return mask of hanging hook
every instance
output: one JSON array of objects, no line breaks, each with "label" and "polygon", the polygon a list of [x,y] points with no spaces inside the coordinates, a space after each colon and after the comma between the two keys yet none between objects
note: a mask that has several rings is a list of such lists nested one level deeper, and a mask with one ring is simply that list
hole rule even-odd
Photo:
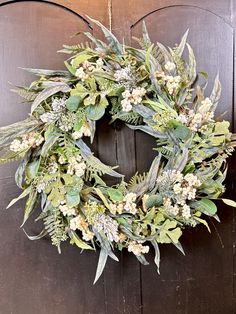
[{"label": "hanging hook", "polygon": [[112,0],[108,0],[108,10],[109,24],[109,30],[112,31]]}]

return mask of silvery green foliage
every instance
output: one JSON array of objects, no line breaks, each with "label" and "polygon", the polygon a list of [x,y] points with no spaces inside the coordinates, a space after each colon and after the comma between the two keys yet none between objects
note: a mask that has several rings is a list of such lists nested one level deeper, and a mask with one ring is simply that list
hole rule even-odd
[{"label": "silvery green foliage", "polygon": [[[95,250],[97,245],[101,248],[95,280],[101,276],[108,257],[118,261],[113,251],[125,249],[134,254],[141,263],[148,265],[144,255],[150,250],[147,244],[153,245],[155,252],[155,262],[159,273],[160,255],[160,243],[171,243],[184,254],[183,249],[179,241],[185,226],[195,227],[200,222],[210,229],[204,216],[212,216],[218,220],[217,208],[213,200],[220,198],[225,189],[223,184],[227,171],[227,158],[232,153],[236,137],[229,132],[229,122],[215,119],[215,109],[220,99],[221,85],[217,75],[210,97],[204,96],[204,87],[197,86],[196,62],[192,48],[186,43],[188,31],[184,35],[180,43],[172,49],[164,47],[161,43],[152,43],[145,25],[143,25],[143,37],[138,39],[140,50],[120,43],[116,37],[98,21],[90,20],[100,27],[108,42],[104,42],[89,33],[85,33],[91,43],[68,46],[64,45],[61,51],[71,56],[64,62],[67,70],[25,69],[40,77],[28,87],[17,86],[14,91],[24,98],[31,106],[31,113],[26,120],[0,128],[0,163],[21,159],[15,177],[17,185],[23,190],[19,197],[11,201],[8,207],[23,198],[27,198],[22,226],[32,214],[36,206],[40,202],[42,211],[36,220],[43,220],[44,228],[39,235],[28,236],[32,241],[48,234],[60,253],[60,243],[69,239],[71,243],[82,249]],[[156,156],[148,172],[143,174],[136,173],[129,183],[114,167],[106,165],[96,157],[84,141],[85,137],[89,137],[92,143],[96,129],[96,123],[106,112],[110,112],[112,124],[117,119],[125,122],[129,128],[147,133],[156,138]],[[108,186],[105,181],[103,175],[113,176],[119,181],[116,186]],[[187,46],[188,62],[182,58],[183,52]],[[228,205],[235,206],[235,201],[222,199]],[[207,79],[206,73],[200,72],[203,76]]]}]

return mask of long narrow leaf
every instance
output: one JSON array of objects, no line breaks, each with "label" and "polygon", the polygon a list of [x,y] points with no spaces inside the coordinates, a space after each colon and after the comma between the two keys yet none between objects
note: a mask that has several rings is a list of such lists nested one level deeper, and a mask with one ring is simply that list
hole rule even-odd
[{"label": "long narrow leaf", "polygon": [[54,85],[46,88],[38,94],[33,103],[31,109],[31,113],[33,113],[38,106],[44,101],[51,96],[59,92],[61,92],[65,93],[70,91],[70,87],[67,84],[59,82],[54,82]]},{"label": "long narrow leaf", "polygon": [[106,264],[108,256],[107,252],[102,248],[101,248],[98,262],[95,278],[93,284],[95,284],[98,280],[102,274]]}]

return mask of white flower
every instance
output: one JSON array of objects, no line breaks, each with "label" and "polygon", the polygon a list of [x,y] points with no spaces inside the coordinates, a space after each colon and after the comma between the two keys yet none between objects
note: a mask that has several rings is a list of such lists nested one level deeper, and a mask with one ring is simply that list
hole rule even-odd
[{"label": "white flower", "polygon": [[133,202],[135,202],[137,197],[137,194],[136,193],[130,192],[129,194],[128,192],[124,198],[124,201]]},{"label": "white flower", "polygon": [[43,182],[40,182],[38,183],[36,189],[37,187],[37,192],[40,193],[44,191],[46,187],[46,183],[42,181]]},{"label": "white flower", "polygon": [[169,209],[170,214],[174,215],[172,216],[177,216],[179,212],[179,208],[176,204],[175,206],[171,206]]},{"label": "white flower", "polygon": [[[82,65],[84,70],[86,70],[90,72],[91,72],[95,70],[95,66],[90,62],[87,60],[85,60]],[[87,77],[85,79],[89,77],[88,73],[87,75],[86,73]]]},{"label": "white flower", "polygon": [[40,145],[44,140],[44,137],[40,134],[36,132],[30,132],[32,133],[28,133],[21,136],[21,139],[16,139],[11,142],[10,146],[10,150],[16,152],[20,152],[28,149],[31,147],[36,147]]},{"label": "white flower", "polygon": [[65,164],[66,162],[66,160],[64,156],[60,155],[60,157],[58,159],[59,164]]},{"label": "white flower", "polygon": [[81,161],[82,159],[80,155],[79,154],[76,156],[74,156],[69,159],[68,163],[69,163],[67,171],[68,174],[72,175],[74,174],[79,177],[83,176],[86,168],[86,165],[84,161]]},{"label": "white flower", "polygon": [[41,115],[40,116],[41,121],[45,123],[49,123],[53,122],[57,120],[58,116],[56,115],[52,112],[48,112],[44,113]]},{"label": "white flower", "polygon": [[82,231],[88,228],[88,224],[81,215],[77,215],[77,216],[71,219],[70,222],[70,229],[75,230],[79,229],[80,230]]},{"label": "white flower", "polygon": [[61,205],[60,204],[59,208],[63,215],[66,216],[72,216],[76,215],[76,209],[72,207],[72,208],[65,204]]},{"label": "white flower", "polygon": [[116,70],[114,74],[114,78],[119,82],[120,81],[129,81],[133,79],[131,71],[131,67],[129,66],[126,67],[119,70]]},{"label": "white flower", "polygon": [[184,176],[184,180],[186,180],[190,186],[194,186],[199,187],[201,185],[201,181],[199,180],[197,176],[191,173],[189,173]]},{"label": "white flower", "polygon": [[65,109],[65,103],[66,99],[64,98],[54,98],[52,102],[52,107],[53,111],[58,112],[58,111],[62,111],[63,109],[64,107]]},{"label": "white flower", "polygon": [[136,214],[137,213],[137,209],[135,201],[136,201],[137,196],[136,194],[131,192],[131,193],[126,194],[126,195],[123,200],[125,202],[124,206],[124,210],[132,214]]},{"label": "white flower", "polygon": [[132,94],[132,98],[133,98],[132,102],[135,104],[137,104],[141,102],[142,101],[142,97],[146,94],[146,90],[142,87],[138,87],[138,88],[133,89]]},{"label": "white flower", "polygon": [[122,109],[123,111],[128,112],[132,110],[132,105],[134,104],[138,104],[142,102],[142,97],[145,95],[146,91],[143,87],[138,87],[134,89],[133,88],[132,93],[130,90],[126,90],[122,93],[122,97],[125,98],[121,101]]},{"label": "white flower", "polygon": [[176,183],[176,185],[175,183],[173,187],[174,193],[178,194],[182,192],[182,190],[181,183]]},{"label": "white flower", "polygon": [[128,99],[124,99],[121,101],[122,109],[124,112],[128,112],[132,110],[132,106],[130,101]]},{"label": "white flower", "polygon": [[93,239],[94,235],[89,229],[89,225],[88,224],[82,216],[78,215],[70,220],[70,229],[75,230],[79,229],[78,230],[82,231],[82,236],[85,241],[89,241]]},{"label": "white flower", "polygon": [[60,118],[63,114],[65,109],[65,104],[66,98],[64,97],[60,98],[54,98],[52,101],[52,111],[46,112],[40,116],[41,121],[45,123],[49,123],[54,122],[60,119]]},{"label": "white flower", "polygon": [[189,219],[191,216],[191,212],[190,208],[186,203],[183,207],[182,211],[182,215],[185,219]]},{"label": "white flower", "polygon": [[134,215],[138,212],[137,211],[136,203],[132,202],[126,202],[126,204],[124,206],[124,210]]},{"label": "white flower", "polygon": [[86,81],[84,80],[88,79],[89,75],[86,73],[85,72],[83,67],[79,67],[77,70],[76,69],[75,76],[79,78],[80,79],[82,80],[80,81]]},{"label": "white flower", "polygon": [[55,161],[51,161],[48,166],[47,169],[49,174],[53,174],[57,172],[58,170],[58,165]]},{"label": "white flower", "polygon": [[182,123],[183,124],[187,124],[188,123],[188,119],[186,115],[182,114],[181,114],[175,119],[178,121]]},{"label": "white flower", "polygon": [[124,206],[122,202],[118,202],[116,203],[111,203],[109,204],[111,213],[115,215],[116,213],[121,214],[123,212],[124,208]]},{"label": "white flower", "polygon": [[166,197],[163,198],[163,203],[164,207],[169,208],[172,204],[171,199]]},{"label": "white flower", "polygon": [[94,225],[94,228],[99,232],[103,231],[105,235],[106,235],[109,241],[113,242],[118,242],[119,240],[118,225],[117,221],[116,221],[109,216],[104,214],[99,214]]},{"label": "white flower", "polygon": [[76,166],[75,171],[76,176],[80,177],[84,175],[86,167],[86,166],[85,162],[82,162],[77,165],[79,166]]},{"label": "white flower", "polygon": [[10,145],[10,150],[16,152],[21,151],[22,149],[21,141],[17,139],[16,139],[12,141]]},{"label": "white flower", "polygon": [[133,253],[134,255],[139,256],[142,254],[148,253],[149,251],[149,246],[145,246],[140,243],[139,243],[135,241],[130,241],[128,245],[128,251]]},{"label": "white flower", "polygon": [[72,137],[76,140],[83,137],[84,136],[90,137],[92,133],[91,134],[91,130],[88,124],[87,123],[83,125],[82,126],[79,131],[76,131],[72,133]]},{"label": "white flower", "polygon": [[176,67],[176,65],[172,62],[168,61],[164,66],[167,71],[171,71],[175,69]]},{"label": "white flower", "polygon": [[198,110],[199,112],[203,114],[207,112],[211,109],[212,105],[213,105],[211,100],[209,99],[211,98],[206,97],[208,98],[205,98],[202,102],[201,100],[201,105]]},{"label": "white flower", "polygon": [[203,116],[201,113],[196,113],[193,118],[192,121],[193,124],[200,124],[202,122]]},{"label": "white flower", "polygon": [[92,240],[94,236],[94,233],[92,232],[88,229],[86,231],[82,231],[82,236],[83,240],[88,241]]},{"label": "white flower", "polygon": [[104,59],[100,58],[96,61],[96,69],[99,70],[101,69],[104,64],[103,60]]},{"label": "white flower", "polygon": [[169,93],[172,94],[173,94],[174,90],[176,90],[179,86],[179,85],[181,78],[180,76],[166,76],[165,78],[167,82],[166,85]]}]

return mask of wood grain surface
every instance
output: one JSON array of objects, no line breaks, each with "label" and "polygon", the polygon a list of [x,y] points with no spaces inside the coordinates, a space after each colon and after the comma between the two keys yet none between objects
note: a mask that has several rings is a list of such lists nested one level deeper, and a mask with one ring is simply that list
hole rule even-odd
[{"label": "wood grain surface", "polygon": [[[19,227],[21,223],[23,202],[6,211],[6,206],[19,192],[14,183],[14,174],[17,164],[0,166],[0,314],[171,314],[236,314],[235,291],[236,260],[235,255],[235,210],[226,206],[219,204],[219,213],[222,223],[210,222],[211,234],[202,226],[192,230],[186,230],[181,240],[186,252],[185,257],[173,247],[166,245],[161,245],[161,275],[158,275],[152,261],[154,252],[149,253],[150,266],[141,267],[134,257],[126,252],[117,254],[121,262],[109,261],[102,277],[96,285],[92,286],[98,255],[91,252],[81,252],[75,247],[65,244],[60,256],[47,238],[33,243],[29,241]],[[109,27],[108,0],[0,1],[0,125],[3,126],[24,118],[29,111],[29,106],[20,104],[21,99],[10,91],[11,84],[26,85],[34,78],[17,67],[26,67],[62,69],[64,56],[55,52],[65,43],[69,44],[85,40],[83,36],[75,36],[76,32],[91,31],[97,36],[102,36],[100,31],[89,22],[87,15],[99,20],[105,25]],[[231,121],[234,132],[235,100],[235,47],[236,3],[232,0],[112,0],[112,30],[124,43],[136,45],[131,36],[139,37],[143,20],[145,21],[153,41],[160,41],[169,46],[178,42],[182,34],[189,28],[189,41],[196,54],[198,69],[208,71],[210,79],[207,91],[211,90],[215,75],[219,71],[223,89],[221,101],[217,113],[227,111],[225,118]],[[93,149],[101,160],[111,165],[120,165],[119,171],[129,177],[137,170],[146,172],[154,156],[152,148],[155,144],[152,138],[139,132],[135,132],[118,123],[114,126],[108,125],[109,117],[107,116],[99,122]],[[231,160],[227,182],[227,196],[235,199],[236,157]],[[32,222],[26,225],[27,232],[34,235],[41,227]]]}]

